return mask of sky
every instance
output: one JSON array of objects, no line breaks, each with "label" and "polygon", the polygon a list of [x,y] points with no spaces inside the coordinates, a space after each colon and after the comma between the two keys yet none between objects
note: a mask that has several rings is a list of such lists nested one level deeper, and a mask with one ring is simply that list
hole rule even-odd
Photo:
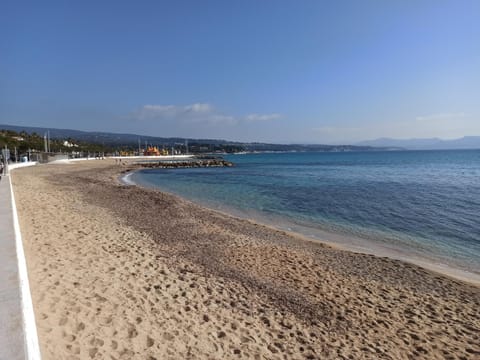
[{"label": "sky", "polygon": [[170,137],[209,138],[243,141],[344,144],[381,137],[406,138],[440,137],[451,138],[480,134],[480,0],[401,0],[323,1],[319,0],[125,1],[37,1],[7,0],[0,2],[0,124],[49,127]]}]

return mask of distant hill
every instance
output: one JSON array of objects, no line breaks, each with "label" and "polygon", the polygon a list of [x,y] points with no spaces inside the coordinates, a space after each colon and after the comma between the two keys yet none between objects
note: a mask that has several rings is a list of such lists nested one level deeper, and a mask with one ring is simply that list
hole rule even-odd
[{"label": "distant hill", "polygon": [[480,136],[466,136],[458,139],[445,140],[437,138],[403,139],[381,138],[357,143],[355,144],[361,146],[384,147],[395,147],[413,150],[421,150],[464,149],[480,149]]},{"label": "distant hill", "polygon": [[[18,132],[24,131],[28,133],[36,133],[43,136],[48,131],[51,138],[56,139],[60,138],[63,139],[71,138],[80,141],[92,142],[99,143],[110,146],[129,146],[137,144],[140,139],[143,145],[145,141],[149,144],[169,145],[177,143],[184,143],[185,138],[179,138],[175,137],[171,138],[156,137],[150,136],[131,134],[100,132],[91,132],[76,130],[40,127],[18,126],[14,125],[0,124],[0,129],[10,130]],[[188,139],[198,143],[211,144],[221,144],[228,143],[233,144],[235,143],[222,140],[208,139]]]},{"label": "distant hill", "polygon": [[243,151],[330,151],[372,151],[385,150],[385,148],[377,148],[367,145],[323,145],[289,144],[247,143],[237,142],[218,139],[189,139],[177,137],[169,138],[148,136],[132,134],[125,134],[101,132],[89,132],[76,130],[38,127],[34,127],[0,124],[0,129],[11,130],[17,132],[36,133],[42,136],[49,131],[51,139],[71,139],[84,142],[100,144],[104,146],[115,148],[124,147],[129,147],[135,149],[138,145],[140,139],[142,147],[146,143],[149,145],[162,146],[173,146],[177,144],[184,144],[187,139],[191,150],[195,144],[199,152],[220,151],[234,152]]}]

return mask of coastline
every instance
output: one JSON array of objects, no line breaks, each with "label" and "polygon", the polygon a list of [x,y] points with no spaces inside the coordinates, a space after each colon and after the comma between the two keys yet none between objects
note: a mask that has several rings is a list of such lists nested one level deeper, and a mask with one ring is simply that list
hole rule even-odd
[{"label": "coastline", "polygon": [[127,168],[104,160],[67,165],[44,165],[16,171],[13,179],[29,272],[43,358],[146,358],[290,358],[294,359],[355,358],[473,358],[480,354],[480,288],[401,261],[350,252],[202,207],[172,195],[135,186],[123,186],[118,183],[119,173]]},{"label": "coastline", "polygon": [[[318,229],[306,229],[302,231],[301,226],[296,224],[288,224],[287,229],[277,221],[268,221],[264,216],[259,220],[253,218],[256,214],[251,215],[228,207],[217,208],[200,201],[191,200],[180,195],[167,190],[145,185],[135,183],[130,177],[136,172],[146,169],[135,169],[121,174],[118,178],[119,182],[124,185],[133,186],[159,191],[206,208],[219,213],[225,216],[230,216],[251,222],[256,225],[265,226],[275,231],[282,231],[293,237],[297,237],[303,241],[310,241],[330,246],[341,250],[354,252],[359,254],[372,255],[379,257],[386,257],[391,259],[410,263],[446,276],[469,283],[476,286],[480,286],[480,274],[464,270],[453,265],[441,262],[440,259],[422,257],[403,249],[396,248],[392,246],[383,246],[370,240]],[[307,233],[311,233],[310,237]]]}]

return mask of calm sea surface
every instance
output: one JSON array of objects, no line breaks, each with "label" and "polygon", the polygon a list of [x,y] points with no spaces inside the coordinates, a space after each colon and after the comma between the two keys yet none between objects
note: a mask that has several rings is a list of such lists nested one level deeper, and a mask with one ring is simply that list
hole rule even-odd
[{"label": "calm sea surface", "polygon": [[133,174],[130,179],[139,185],[158,188],[217,209],[262,222],[287,230],[299,232],[309,237],[327,240],[364,251],[436,263],[480,275],[480,150],[466,151],[413,151],[391,152],[305,153],[260,154],[234,155],[226,157],[237,165],[233,168],[171,169],[143,170]]}]

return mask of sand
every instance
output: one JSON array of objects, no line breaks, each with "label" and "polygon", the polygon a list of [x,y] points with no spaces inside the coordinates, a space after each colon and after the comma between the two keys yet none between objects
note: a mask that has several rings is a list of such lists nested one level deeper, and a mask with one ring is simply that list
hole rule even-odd
[{"label": "sand", "polygon": [[25,246],[34,307],[43,359],[364,359],[480,359],[480,288],[401,261],[354,253],[306,240],[296,236],[200,207],[180,198],[156,191],[121,185],[116,179],[123,167],[108,159],[65,165],[45,165],[15,170],[12,176]]}]

